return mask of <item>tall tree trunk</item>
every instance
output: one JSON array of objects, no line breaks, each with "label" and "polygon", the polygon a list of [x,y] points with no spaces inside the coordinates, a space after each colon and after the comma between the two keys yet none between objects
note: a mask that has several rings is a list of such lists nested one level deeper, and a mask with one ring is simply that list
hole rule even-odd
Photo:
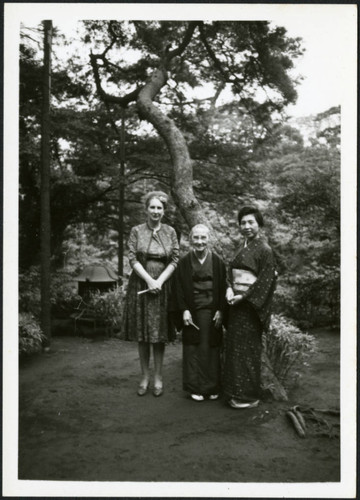
[{"label": "tall tree trunk", "polygon": [[167,81],[167,73],[165,69],[156,69],[152,74],[149,80],[140,91],[137,100],[137,105],[140,117],[147,120],[153,125],[165,142],[171,157],[172,163],[172,170],[171,175],[172,195],[176,204],[190,227],[198,223],[209,223],[200,205],[193,192],[193,175],[192,162],[189,153],[188,148],[182,133],[176,126],[174,121],[165,115],[154,105],[153,100]]},{"label": "tall tree trunk", "polygon": [[51,78],[51,58],[52,36],[52,21],[47,20],[43,21],[44,33],[44,57],[43,80],[43,102],[42,106],[41,139],[41,230],[40,234],[41,240],[41,328],[46,337],[45,347],[49,346],[51,335],[51,313],[50,290],[50,262],[51,252],[50,243],[51,234],[50,211],[50,100]]},{"label": "tall tree trunk", "polygon": [[118,206],[119,210],[118,225],[118,270],[119,280],[123,275],[123,264],[124,242],[124,217],[125,185],[125,109],[126,108],[122,107],[122,117],[120,139],[120,161],[119,184],[119,191]]}]

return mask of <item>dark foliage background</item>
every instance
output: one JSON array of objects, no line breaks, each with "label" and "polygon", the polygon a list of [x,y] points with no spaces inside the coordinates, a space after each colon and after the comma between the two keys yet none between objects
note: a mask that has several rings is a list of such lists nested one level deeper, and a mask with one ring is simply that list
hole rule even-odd
[{"label": "dark foliage background", "polygon": [[[263,210],[266,220],[266,234],[276,254],[279,274],[275,308],[304,328],[328,324],[338,325],[340,316],[340,148],[339,107],[297,122],[287,122],[284,112],[286,104],[296,99],[296,83],[287,77],[287,71],[302,51],[300,40],[288,39],[283,27],[270,32],[267,23],[213,23],[195,36],[185,56],[179,58],[158,101],[159,107],[172,118],[185,137],[193,163],[193,189],[210,223],[218,236],[217,249],[227,261],[238,244],[237,210],[243,202],[254,202]],[[75,276],[87,264],[101,262],[117,270],[119,209],[120,120],[119,105],[99,99],[88,57],[91,49],[100,52],[109,44],[116,64],[105,60],[100,70],[108,90],[128,89],[145,79],[155,64],[165,36],[170,45],[177,43],[185,28],[184,23],[121,23],[87,22],[73,41],[57,32],[55,37],[52,84],[51,167],[51,229],[54,312],[62,308],[71,312],[77,301]],[[20,50],[20,140],[19,232],[20,311],[37,317],[39,301],[38,274],[40,256],[39,227],[40,180],[41,30],[23,26]],[[126,152],[124,216],[122,222],[125,239],[131,227],[144,219],[142,196],[149,190],[158,188],[170,192],[172,184],[171,159],[164,142],[149,124],[140,119],[134,103],[129,103],[125,111],[125,146]],[[186,221],[172,201],[166,215],[166,222],[174,226],[179,236],[184,251],[188,246]],[[212,49],[227,72],[222,81],[219,68],[209,71],[209,51],[205,55],[202,36],[212,43]],[[280,95],[261,104],[254,98],[258,81]],[[210,83],[214,91],[213,98],[193,97],[192,89]],[[227,102],[217,103],[215,96],[226,84],[231,88]],[[59,45],[72,49],[72,57],[56,56]],[[125,53],[132,50],[137,56],[136,62],[126,61]],[[247,54],[241,59],[228,56],[235,52]],[[124,284],[129,270],[125,256]]]}]

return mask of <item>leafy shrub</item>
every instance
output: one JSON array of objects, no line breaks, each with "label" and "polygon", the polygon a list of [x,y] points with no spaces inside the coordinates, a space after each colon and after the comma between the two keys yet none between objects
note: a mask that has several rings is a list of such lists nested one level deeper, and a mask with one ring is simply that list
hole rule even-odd
[{"label": "leafy shrub", "polygon": [[312,335],[303,332],[293,324],[293,322],[284,316],[275,314],[272,317],[269,329],[264,339],[266,353],[271,363],[274,373],[281,383],[289,383],[292,369],[299,363],[305,363],[308,358],[316,349],[316,343],[315,339]]},{"label": "leafy shrub", "polygon": [[125,292],[125,285],[117,287],[114,289],[104,293],[98,292],[91,294],[88,305],[94,312],[96,316],[103,318],[106,323],[113,329],[117,331],[121,329],[123,314],[123,308]]},{"label": "leafy shrub", "polygon": [[[69,314],[78,305],[81,299],[77,293],[77,287],[70,273],[59,271],[51,273],[51,298],[52,312],[56,315]],[[19,311],[32,313],[36,319],[40,317],[41,298],[40,289],[40,270],[38,266],[34,266],[19,276]]]},{"label": "leafy shrub", "polygon": [[81,300],[81,298],[77,292],[77,284],[73,280],[72,276],[68,273],[59,271],[52,274],[51,281],[51,296],[52,312],[55,316],[60,317],[64,315],[67,316],[77,307]]},{"label": "leafy shrub", "polygon": [[41,351],[43,341],[45,340],[45,336],[44,336],[38,323],[34,317],[31,313],[25,312],[27,313],[19,313],[19,354],[22,355],[27,354],[25,355],[33,354],[37,352]]},{"label": "leafy shrub", "polygon": [[275,297],[275,311],[282,311],[288,316],[296,320],[299,325],[306,328],[317,326],[329,325],[338,326],[340,322],[340,273],[338,267],[326,266],[319,266],[315,269],[309,269],[301,274],[293,274],[279,279]]}]

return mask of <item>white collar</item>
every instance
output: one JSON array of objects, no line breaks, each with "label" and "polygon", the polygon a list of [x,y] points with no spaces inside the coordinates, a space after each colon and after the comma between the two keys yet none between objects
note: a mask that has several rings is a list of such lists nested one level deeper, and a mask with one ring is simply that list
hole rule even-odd
[{"label": "white collar", "polygon": [[195,250],[194,253],[194,254],[196,258],[200,263],[201,264],[203,264],[205,261],[208,255],[209,252],[208,249],[204,257],[203,258],[199,258],[196,254]]}]

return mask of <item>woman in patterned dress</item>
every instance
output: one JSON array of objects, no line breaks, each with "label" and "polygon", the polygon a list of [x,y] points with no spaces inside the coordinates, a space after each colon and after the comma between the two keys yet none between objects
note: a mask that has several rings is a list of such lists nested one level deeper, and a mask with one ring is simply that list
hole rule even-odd
[{"label": "woman in patterned dress", "polygon": [[163,391],[162,369],[165,343],[174,339],[175,335],[169,326],[167,310],[168,306],[169,280],[175,269],[178,261],[179,247],[175,229],[165,224],[161,223],[168,200],[167,195],[160,191],[153,191],[146,196],[145,205],[147,219],[146,223],[133,227],[128,240],[129,260],[132,270],[129,281],[125,304],[122,339],[132,341],[137,341],[142,375],[137,392],[139,396],[145,395],[148,391],[150,380],[149,362],[150,358],[150,347],[152,346],[154,365],[154,375],[153,396],[161,396]]},{"label": "woman in patterned dress", "polygon": [[270,319],[270,309],[276,282],[275,262],[272,250],[260,235],[260,229],[263,225],[263,217],[261,213],[256,207],[249,205],[241,208],[238,215],[241,235],[245,238],[230,265],[228,275],[228,287],[225,295],[229,305],[228,329],[226,333],[223,387],[224,395],[230,406],[237,409],[256,407],[259,402],[261,386],[261,362],[262,336],[268,327]]}]

